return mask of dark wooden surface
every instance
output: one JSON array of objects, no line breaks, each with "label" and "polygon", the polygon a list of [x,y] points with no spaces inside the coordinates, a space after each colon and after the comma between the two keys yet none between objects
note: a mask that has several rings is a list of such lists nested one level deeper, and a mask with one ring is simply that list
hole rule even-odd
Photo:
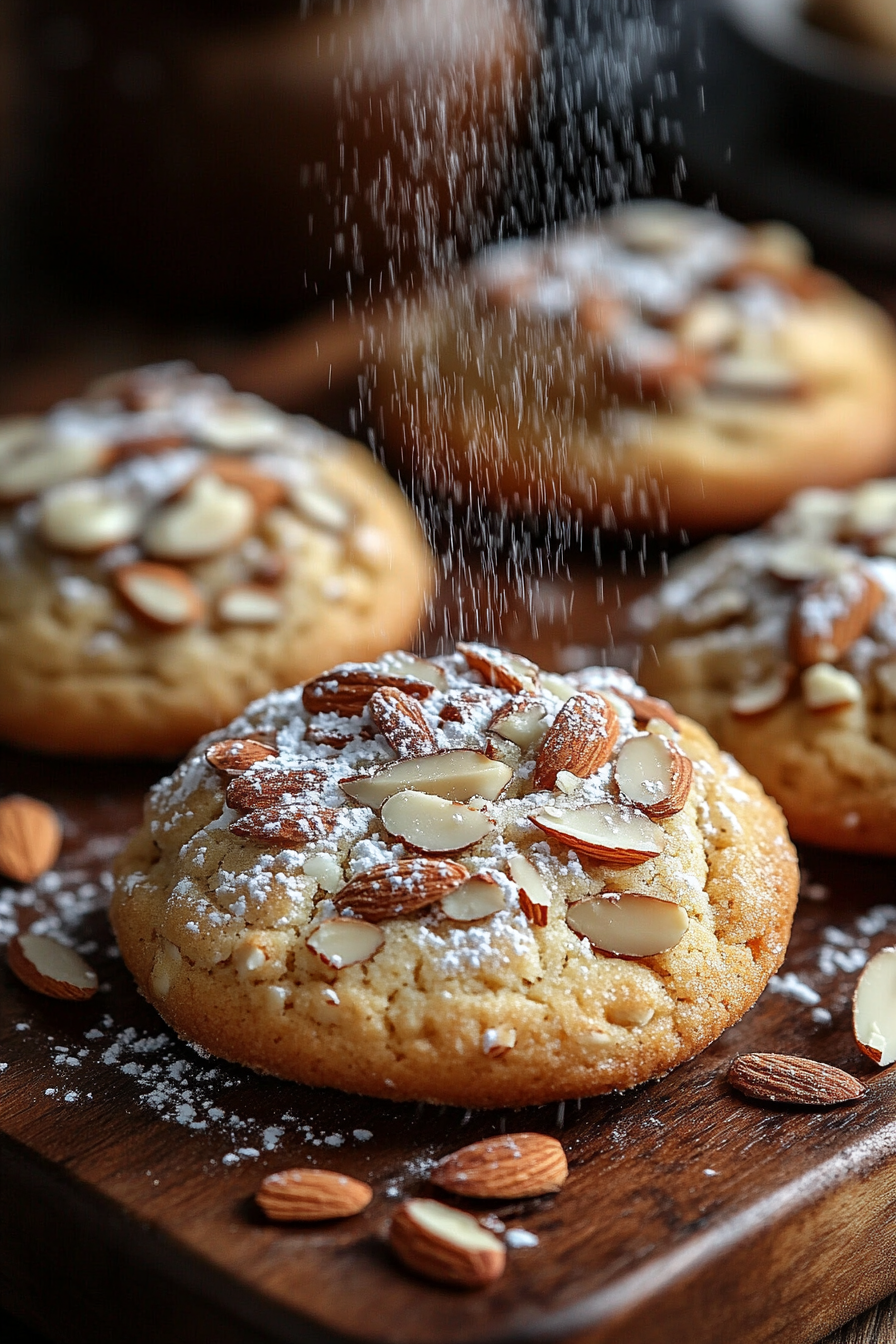
[{"label": "dark wooden surface", "polygon": [[[490,1341],[552,1338],[601,1342],[815,1341],[896,1288],[896,1079],[873,1075],[851,1043],[848,1002],[856,971],[836,968],[821,947],[837,951],[844,966],[895,937],[896,921],[863,941],[855,917],[893,899],[893,863],[808,852],[803,855],[809,897],[802,902],[786,967],[816,988],[831,1024],[813,1021],[811,1006],[768,992],[753,1011],[696,1061],[630,1094],[514,1113],[401,1106],[301,1088],[201,1058],[174,1038],[136,991],[115,953],[102,909],[67,917],[100,973],[102,992],[86,1005],[56,1004],[29,993],[3,967],[0,1031],[0,1157],[2,1172],[0,1280],[4,1305],[55,1340],[100,1341],[289,1340]],[[460,1294],[413,1279],[393,1264],[382,1238],[399,1195],[424,1190],[427,1164],[457,1145],[507,1128],[536,1128],[562,1137],[573,1173],[560,1195],[492,1210],[506,1223],[535,1232],[539,1246],[511,1251],[506,1278],[483,1293]],[[621,578],[619,555],[607,559],[602,582],[583,558],[566,573],[526,585],[453,570],[428,640],[459,626],[459,611],[548,664],[580,661],[608,643],[608,620],[641,581]],[[142,790],[160,772],[157,764],[94,765],[7,753],[0,764],[0,787],[36,793],[58,806],[67,824],[62,888],[18,910],[23,925],[74,895],[74,907],[103,903],[84,884],[105,869],[119,837],[138,819]],[[757,1107],[729,1093],[723,1073],[733,1055],[751,1049],[791,1050],[847,1067],[874,1083],[866,1102],[834,1112],[808,1114]],[[264,1173],[300,1161],[332,1166],[371,1181],[377,1194],[368,1212],[351,1222],[302,1229],[267,1227],[253,1211],[251,1196]],[[879,1331],[839,1339],[889,1338]],[[499,588],[507,610],[496,613]]]}]

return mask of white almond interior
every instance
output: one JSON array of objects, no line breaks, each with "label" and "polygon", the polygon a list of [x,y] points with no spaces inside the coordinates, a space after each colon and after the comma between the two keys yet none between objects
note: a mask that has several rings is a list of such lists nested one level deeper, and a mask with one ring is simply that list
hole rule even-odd
[{"label": "white almond interior", "polygon": [[657,955],[676,946],[684,935],[689,923],[687,912],[676,903],[641,894],[623,893],[602,895],[576,902],[568,909],[567,920],[570,927],[600,950],[628,957],[640,957]]},{"label": "white almond interior", "polygon": [[598,803],[575,810],[567,810],[551,807],[533,815],[533,819],[545,830],[572,843],[578,841],[605,849],[636,850],[645,858],[656,857],[663,850],[665,839],[662,829],[641,813],[610,803]]},{"label": "white almond interior", "polygon": [[404,790],[435,794],[455,802],[466,802],[475,796],[491,801],[497,798],[512,776],[512,768],[499,761],[493,761],[483,753],[468,749],[459,749],[423,756],[406,758],[387,765],[368,776],[342,782],[341,787],[348,796],[365,806],[379,808],[393,795]]},{"label": "white almond interior", "polygon": [[514,854],[510,857],[508,865],[511,878],[526,895],[533,906],[540,906],[546,909],[550,906],[550,893],[542,877],[530,860],[520,854]]},{"label": "white almond interior", "polygon": [[255,516],[255,505],[251,495],[239,487],[226,484],[215,474],[205,474],[196,478],[181,499],[163,508],[151,518],[143,534],[143,546],[148,555],[158,559],[191,560],[213,556],[236,545],[250,529]]},{"label": "white almond interior", "polygon": [[218,612],[221,619],[231,623],[261,625],[276,623],[283,614],[283,604],[277,594],[253,585],[237,585],[223,592],[218,599]]},{"label": "white almond interior", "polygon": [[25,933],[19,936],[19,945],[24,956],[40,974],[48,979],[73,986],[79,989],[94,989],[97,985],[97,974],[77,952],[50,937]]},{"label": "white almond interior", "polygon": [[196,602],[189,579],[183,584],[167,580],[161,576],[139,570],[120,577],[119,582],[128,599],[151,618],[165,624],[178,625],[194,619]]},{"label": "white almond interior", "polygon": [[479,877],[473,877],[442,899],[441,906],[444,913],[450,918],[458,922],[470,922],[488,917],[504,908],[504,897],[502,889],[496,881]]},{"label": "white almond interior", "polygon": [[482,812],[431,794],[412,791],[403,791],[394,795],[384,804],[381,815],[382,821],[388,832],[417,849],[430,853],[450,853],[467,848],[482,839],[494,825],[492,819]]},{"label": "white almond interior", "polygon": [[91,437],[73,439],[51,439],[40,442],[31,449],[0,461],[0,498],[12,498],[34,494],[71,478],[88,474],[100,466],[108,446],[106,441]]},{"label": "white almond interior", "polygon": [[42,537],[50,546],[69,551],[89,553],[132,541],[138,535],[142,520],[142,509],[134,501],[106,494],[99,483],[90,480],[70,482],[55,488],[44,496],[41,506],[38,526]]},{"label": "white almond interior", "polygon": [[519,709],[495,719],[489,729],[498,736],[515,744],[525,751],[529,749],[545,735],[547,728],[547,707],[535,698],[529,703]]},{"label": "white almond interior", "polygon": [[307,945],[327,964],[339,968],[363,962],[374,956],[384,942],[384,935],[379,927],[365,921],[343,917],[338,917],[320,924],[307,939]]},{"label": "white almond interior", "polygon": [[433,1200],[421,1199],[409,1199],[404,1206],[405,1211],[414,1222],[432,1236],[449,1243],[471,1251],[491,1251],[503,1249],[502,1244],[495,1235],[486,1229],[471,1215]]},{"label": "white almond interior", "polygon": [[896,947],[888,947],[878,952],[867,963],[856,985],[853,1002],[853,1023],[856,1040],[882,1068],[896,1062]]},{"label": "white almond interior", "polygon": [[615,780],[622,794],[632,802],[642,806],[650,806],[664,801],[670,797],[673,785],[673,761],[672,752],[665,738],[652,734],[643,734],[628,739],[619,750],[615,770]]}]

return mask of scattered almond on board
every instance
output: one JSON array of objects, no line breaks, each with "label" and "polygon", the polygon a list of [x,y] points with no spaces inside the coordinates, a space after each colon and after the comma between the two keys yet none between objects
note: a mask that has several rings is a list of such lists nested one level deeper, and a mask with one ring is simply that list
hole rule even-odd
[{"label": "scattered almond on board", "polygon": [[557,1140],[542,1134],[525,1132],[498,1136],[471,1144],[442,1159],[430,1174],[431,1183],[454,1194],[487,1199],[512,1199],[558,1192],[568,1176],[567,1160],[562,1146]]},{"label": "scattered almond on board", "polygon": [[48,936],[24,933],[12,938],[7,950],[7,958],[10,969],[26,987],[52,998],[67,1000],[83,1000],[91,998],[97,992],[98,984],[96,973],[77,952]]},{"label": "scattered almond on board", "polygon": [[430,1199],[412,1198],[402,1204],[392,1221],[389,1237],[392,1250],[408,1268],[430,1279],[462,1287],[473,1288],[487,1285],[502,1276],[506,1263],[505,1245],[472,1215]]},{"label": "scattered almond on board", "polygon": [[23,794],[12,794],[0,800],[0,874],[19,882],[31,883],[52,867],[58,858],[62,842],[61,827],[55,811],[47,804]]},{"label": "scattered almond on board", "polygon": [[297,1168],[274,1173],[265,1179],[256,1195],[256,1202],[269,1219],[276,1221],[314,1221],[350,1217],[362,1211],[370,1203],[373,1193],[371,1187],[364,1182],[331,1170],[311,1168]]},{"label": "scattered almond on board", "polygon": [[865,1086],[849,1074],[833,1066],[800,1057],[767,1053],[756,1053],[739,1057],[730,1066],[727,1077],[730,1085],[748,1097],[762,1101],[810,1107],[826,1107],[856,1100],[865,1094]]},{"label": "scattered almond on board", "polygon": [[877,952],[866,964],[857,982],[853,998],[853,1029],[857,1045],[862,1052],[883,1068],[896,1062],[896,947],[886,947]]}]

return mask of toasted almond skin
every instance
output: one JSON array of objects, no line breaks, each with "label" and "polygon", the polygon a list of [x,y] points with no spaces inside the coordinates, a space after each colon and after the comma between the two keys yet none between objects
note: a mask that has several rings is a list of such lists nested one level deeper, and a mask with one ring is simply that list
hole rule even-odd
[{"label": "toasted almond skin", "polygon": [[216,769],[228,774],[237,774],[245,771],[262,760],[278,755],[276,747],[251,739],[242,739],[230,738],[215,743],[206,751],[206,761]]},{"label": "toasted almond skin", "polygon": [[[199,589],[187,573],[173,565],[152,561],[138,561],[121,567],[114,572],[113,579],[116,590],[131,612],[148,625],[157,630],[174,630],[202,620],[206,612],[206,602]],[[173,622],[160,619],[143,608],[130,594],[129,579],[139,575],[148,576],[178,589],[186,596],[189,604],[188,614],[181,621]]]},{"label": "toasted almond skin", "polygon": [[331,1170],[295,1168],[272,1174],[265,1179],[255,1196],[256,1202],[268,1218],[275,1221],[315,1221],[353,1216],[368,1206],[373,1196],[372,1188],[364,1182]]},{"label": "toasted almond skin", "polygon": [[728,1072],[728,1084],[748,1097],[763,1101],[811,1107],[825,1107],[857,1100],[866,1092],[865,1086],[847,1073],[833,1066],[800,1057],[766,1053],[757,1053],[738,1057],[731,1065]]},{"label": "toasted almond skin", "polygon": [[187,437],[180,433],[174,432],[120,440],[113,445],[114,461],[123,461],[139,456],[151,456],[170,451],[186,445]]},{"label": "toasted almond skin", "polygon": [[680,731],[680,720],[673,708],[667,701],[654,697],[644,695],[640,696],[628,694],[619,691],[613,692],[631,707],[638,723],[645,724],[654,718],[664,721],[677,731]]},{"label": "toasted almond skin", "polygon": [[213,456],[208,461],[207,468],[227,484],[240,487],[252,496],[259,515],[266,513],[269,509],[287,500],[287,489],[285,483],[262,473],[245,460],[235,456]]},{"label": "toasted almond skin", "polygon": [[92,998],[97,991],[97,985],[80,987],[69,982],[44,976],[25,955],[17,935],[10,942],[7,949],[7,961],[10,969],[20,982],[30,989],[52,998],[70,1001],[82,1001]]},{"label": "toasted almond skin", "polygon": [[326,779],[326,772],[317,767],[311,766],[303,769],[250,769],[240,774],[229,783],[226,790],[226,800],[229,807],[244,810],[282,806],[284,798],[312,792],[321,788]]},{"label": "toasted almond skin", "polygon": [[333,809],[320,809],[311,814],[295,808],[281,808],[273,807],[256,809],[233,821],[229,828],[232,834],[271,847],[279,843],[289,845],[323,839],[331,833],[337,823],[337,812]]},{"label": "toasted almond skin", "polygon": [[[523,679],[510,666],[502,661],[490,658],[473,645],[459,642],[456,647],[466,660],[470,668],[480,674],[488,684],[515,693],[526,689]],[[538,667],[525,659],[519,659],[532,669],[533,679],[537,681]]]},{"label": "toasted almond skin", "polygon": [[619,734],[618,716],[607,700],[595,693],[577,693],[564,704],[544,738],[535,763],[533,787],[537,790],[554,788],[558,771],[565,770],[581,778],[586,778],[600,768],[610,758]]},{"label": "toasted almond skin", "polygon": [[426,699],[436,689],[433,684],[394,674],[382,674],[350,669],[351,670],[331,672],[306,683],[303,689],[303,706],[311,714],[323,714],[334,713],[342,717],[353,717],[362,714],[374,692],[383,687],[393,687],[401,690],[415,699]]},{"label": "toasted almond skin", "polygon": [[368,709],[383,736],[399,757],[413,756],[430,754],[437,749],[436,741],[417,701],[396,687],[382,687],[374,692],[368,704]]},{"label": "toasted almond skin", "polygon": [[530,814],[528,819],[553,840],[566,845],[577,852],[611,866],[622,868],[636,866],[658,856],[654,851],[646,852],[642,850],[612,847],[571,835],[559,826],[555,827],[538,818],[536,814]]},{"label": "toasted almond skin", "polygon": [[12,794],[0,800],[0,874],[19,882],[30,883],[50,869],[58,858],[62,842],[61,827],[55,811],[46,803],[22,794]]},{"label": "toasted almond skin", "polygon": [[688,798],[693,778],[693,765],[691,759],[684,753],[670,739],[665,739],[665,744],[670,756],[672,785],[669,795],[663,800],[647,805],[641,805],[641,810],[652,820],[661,820],[674,815],[682,810]]},{"label": "toasted almond skin", "polygon": [[432,859],[418,858],[379,865],[357,875],[332,898],[339,912],[349,908],[355,916],[376,923],[386,919],[408,915],[426,907],[452,892],[471,876],[463,865],[448,859]]},{"label": "toasted almond skin", "polygon": [[537,1196],[558,1191],[568,1176],[567,1158],[561,1144],[555,1139],[539,1133],[524,1132],[498,1136],[469,1145],[442,1159],[430,1174],[432,1184],[452,1193],[487,1199],[507,1199]]},{"label": "toasted almond skin", "polygon": [[407,1267],[427,1278],[460,1287],[472,1288],[484,1286],[494,1281],[503,1274],[506,1264],[506,1250],[500,1242],[492,1250],[478,1249],[473,1251],[436,1236],[420,1225],[409,1212],[407,1202],[397,1210],[390,1227],[389,1240],[393,1251]]},{"label": "toasted almond skin", "polygon": [[[857,568],[834,575],[821,577],[808,587],[794,609],[790,633],[791,651],[794,660],[800,668],[807,668],[818,662],[836,662],[867,629],[884,598],[883,590],[871,575]],[[850,581],[858,579],[858,591],[848,607],[837,611],[831,618],[829,631],[820,634],[815,628],[810,614],[812,608],[827,601],[836,603],[842,582],[848,577]]]}]

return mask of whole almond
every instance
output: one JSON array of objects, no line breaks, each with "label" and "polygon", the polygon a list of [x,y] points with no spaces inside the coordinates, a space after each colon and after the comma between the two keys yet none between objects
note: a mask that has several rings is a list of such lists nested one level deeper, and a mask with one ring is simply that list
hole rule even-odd
[{"label": "whole almond", "polygon": [[357,917],[374,923],[412,913],[436,902],[456,889],[471,877],[463,865],[448,859],[415,858],[375,866],[355,877],[332,898],[339,911],[349,910]]},{"label": "whole almond", "polygon": [[261,761],[277,755],[277,750],[275,746],[252,739],[229,738],[214,743],[206,752],[206,759],[212,767],[228,774],[240,774]]},{"label": "whole almond", "polygon": [[29,988],[50,997],[65,1000],[83,1000],[91,998],[97,992],[98,982],[96,974],[78,953],[50,937],[25,933],[12,938],[7,950],[7,959],[10,968],[19,980]]},{"label": "whole almond", "polygon": [[319,767],[311,766],[299,769],[293,769],[262,765],[253,767],[233,779],[227,786],[226,800],[229,807],[245,810],[283,805],[285,799],[290,803],[298,804],[310,794],[317,795],[326,783],[326,772]]},{"label": "whole almond", "polygon": [[793,613],[790,636],[792,656],[799,667],[806,668],[820,662],[836,663],[868,628],[884,597],[883,589],[871,575],[855,565],[836,574],[822,576],[804,591]]},{"label": "whole almond", "polygon": [[432,1184],[452,1193],[487,1199],[512,1199],[554,1193],[562,1187],[568,1175],[567,1159],[561,1144],[555,1139],[539,1133],[525,1132],[498,1136],[469,1145],[442,1159],[430,1174]]},{"label": "whole almond", "polygon": [[373,1194],[371,1187],[364,1182],[331,1170],[310,1168],[294,1168],[269,1175],[263,1182],[255,1197],[256,1202],[268,1218],[275,1221],[315,1221],[353,1216],[368,1206]]},{"label": "whole almond", "polygon": [[506,1263],[505,1246],[471,1215],[428,1199],[409,1199],[402,1204],[393,1219],[389,1235],[391,1248],[406,1266],[425,1277],[456,1286],[472,1288],[486,1285],[502,1276]]},{"label": "whole almond", "polygon": [[748,1097],[763,1101],[811,1107],[826,1107],[856,1100],[865,1093],[865,1086],[849,1074],[833,1066],[800,1057],[767,1053],[756,1053],[740,1057],[731,1064],[727,1075],[730,1085]]},{"label": "whole almond", "polygon": [[302,697],[304,709],[311,714],[325,714],[334,713],[342,717],[351,717],[361,715],[375,691],[383,687],[394,687],[417,699],[425,699],[435,691],[434,684],[395,674],[385,674],[361,668],[333,670],[305,684]]},{"label": "whole almond", "polygon": [[61,828],[55,811],[44,802],[21,794],[12,794],[0,800],[0,874],[19,882],[30,883],[49,870],[58,858],[62,842]]},{"label": "whole almond", "polygon": [[558,772],[565,771],[585,779],[609,760],[619,734],[618,716],[607,700],[595,693],[578,693],[565,702],[544,738],[536,760],[533,781],[534,790],[554,789]]},{"label": "whole almond", "polygon": [[430,754],[436,750],[436,741],[433,733],[426,721],[418,701],[396,687],[382,687],[374,692],[367,706],[371,716],[392,749],[401,757]]},{"label": "whole almond", "polygon": [[537,690],[539,679],[539,668],[529,660],[519,655],[506,653],[480,644],[459,642],[456,647],[466,660],[470,668],[479,673],[487,684],[515,693],[525,690],[532,692]]},{"label": "whole almond", "polygon": [[271,845],[278,843],[288,846],[324,839],[331,834],[337,823],[337,812],[333,809],[321,809],[311,812],[294,807],[256,809],[231,822],[229,828],[231,833],[263,845]]}]

